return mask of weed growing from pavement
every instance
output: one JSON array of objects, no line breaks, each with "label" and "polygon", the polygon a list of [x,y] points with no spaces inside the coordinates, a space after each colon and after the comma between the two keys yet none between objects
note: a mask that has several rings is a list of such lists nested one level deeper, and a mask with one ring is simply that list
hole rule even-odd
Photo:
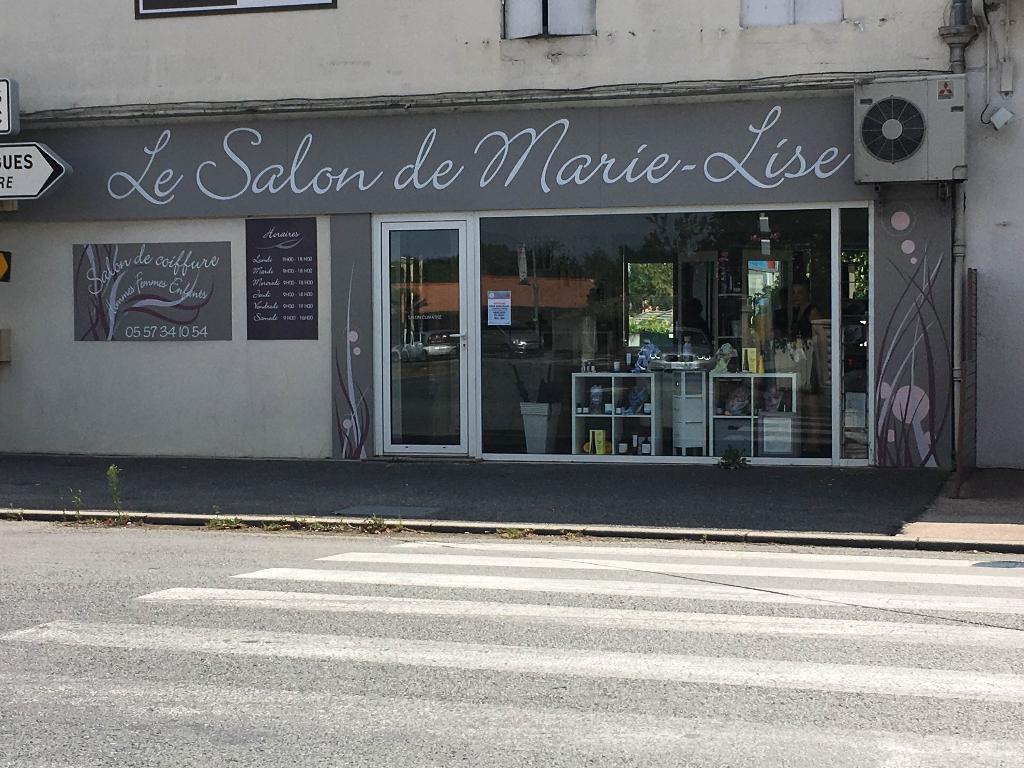
[{"label": "weed growing from pavement", "polygon": [[749,467],[749,462],[747,458],[743,456],[741,452],[736,447],[730,447],[723,453],[718,466],[723,469],[730,470],[735,470],[744,469]]},{"label": "weed growing from pavement", "polygon": [[205,527],[210,530],[231,530],[254,529],[267,533],[286,532],[297,532],[323,534],[335,534],[350,533],[363,529],[348,524],[307,518],[303,519],[296,516],[289,519],[285,518],[260,522],[247,522],[237,517],[227,518],[221,517],[211,518],[206,522]]},{"label": "weed growing from pavement", "polygon": [[106,477],[116,517],[110,521],[111,525],[125,526],[131,523],[129,515],[125,514],[122,509],[121,488],[121,469],[115,464],[111,464],[106,471]]},{"label": "weed growing from pavement", "polygon": [[532,529],[524,528],[503,528],[496,530],[500,538],[505,539],[515,540],[527,538],[533,535],[534,531]]},{"label": "weed growing from pavement", "polygon": [[248,528],[247,524],[237,517],[229,518],[219,518],[210,518],[205,524],[206,528],[212,530],[232,530]]},{"label": "weed growing from pavement", "polygon": [[392,527],[381,517],[375,514],[366,520],[363,524],[359,526],[360,530],[364,533],[376,535],[388,533]]},{"label": "weed growing from pavement", "polygon": [[73,508],[75,515],[75,520],[81,522],[81,514],[83,503],[83,494],[82,489],[69,488]]},{"label": "weed growing from pavement", "polygon": [[[213,510],[216,516],[208,518],[203,525],[206,530],[217,531],[241,531],[250,529],[269,533],[282,532],[295,532],[321,534],[343,534],[362,533],[376,535],[416,532],[407,530],[402,521],[391,522],[379,517],[370,518],[360,524],[297,517],[263,521],[247,521],[239,517],[225,517],[218,506],[214,505]],[[137,521],[133,521],[131,514],[120,510],[112,515],[81,514],[81,491],[73,492],[72,497],[76,512],[74,519],[62,514],[62,524],[105,527],[124,527],[147,522],[141,516]],[[21,512],[13,509],[0,514],[0,520],[20,521],[24,519]]]}]

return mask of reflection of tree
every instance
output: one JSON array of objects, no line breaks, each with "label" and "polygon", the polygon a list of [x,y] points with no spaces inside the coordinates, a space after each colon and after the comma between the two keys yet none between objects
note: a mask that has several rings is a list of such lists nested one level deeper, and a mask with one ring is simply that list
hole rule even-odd
[{"label": "reflection of tree", "polygon": [[849,268],[850,276],[851,298],[863,301],[868,301],[869,255],[867,251],[843,252],[843,262]]},{"label": "reflection of tree", "polygon": [[645,238],[643,247],[639,255],[645,260],[675,261],[678,256],[715,248],[720,237],[722,229],[719,215],[706,213],[695,213],[691,214],[652,214],[645,217],[652,226],[652,230]]},{"label": "reflection of tree", "polygon": [[673,307],[675,288],[673,263],[631,263],[628,270],[629,288],[629,307],[631,314],[654,310],[669,310]]},{"label": "reflection of tree", "polygon": [[[628,301],[631,316],[650,311],[670,311],[674,308],[677,291],[675,266],[690,254],[715,248],[722,228],[716,214],[650,214],[645,217],[651,227],[639,249],[623,248],[623,257],[628,264]],[[672,323],[662,320],[663,325]]]}]

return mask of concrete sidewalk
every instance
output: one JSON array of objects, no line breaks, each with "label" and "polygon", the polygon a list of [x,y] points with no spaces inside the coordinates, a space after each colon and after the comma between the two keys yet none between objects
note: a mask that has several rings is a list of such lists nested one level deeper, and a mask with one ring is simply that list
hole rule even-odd
[{"label": "concrete sidewalk", "polygon": [[632,526],[776,532],[813,532],[894,535],[932,507],[949,475],[939,471],[849,470],[826,468],[759,467],[730,472],[711,466],[456,463],[452,462],[363,462],[221,460],[0,455],[0,506],[7,509],[74,510],[74,496],[80,495],[82,509],[111,509],[112,503],[105,473],[111,462],[120,467],[122,504],[126,510],[151,513],[293,516],[379,517],[441,521],[610,526]]},{"label": "concrete sidewalk", "polygon": [[904,526],[901,533],[906,536],[924,538],[946,538],[982,541],[1024,543],[1024,471],[988,469],[975,472],[963,487],[959,499],[942,492],[920,517]]}]

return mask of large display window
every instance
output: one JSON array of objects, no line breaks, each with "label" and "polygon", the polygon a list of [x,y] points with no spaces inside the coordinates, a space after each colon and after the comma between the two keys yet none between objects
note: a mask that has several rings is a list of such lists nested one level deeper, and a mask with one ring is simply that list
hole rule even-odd
[{"label": "large display window", "polygon": [[868,209],[821,209],[805,210],[480,217],[480,408],[482,452],[488,455],[540,454],[649,460],[659,457],[720,457],[727,454],[773,460],[867,460],[868,390],[869,258]]}]

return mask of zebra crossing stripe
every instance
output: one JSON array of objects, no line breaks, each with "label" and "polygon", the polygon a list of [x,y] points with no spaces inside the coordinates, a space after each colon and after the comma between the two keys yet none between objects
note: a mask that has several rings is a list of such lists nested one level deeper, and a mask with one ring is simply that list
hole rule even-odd
[{"label": "zebra crossing stripe", "polygon": [[1024,633],[1011,629],[894,622],[770,616],[757,616],[524,604],[274,591],[203,588],[172,588],[140,597],[142,602],[177,603],[208,606],[363,614],[439,617],[469,619],[528,621],[584,628],[603,628],[633,631],[663,631],[714,634],[848,638],[886,642],[959,647],[977,646],[1010,649],[1024,649]]},{"label": "zebra crossing stripe", "polygon": [[[438,723],[472,723],[472,727],[443,732],[444,746],[453,752],[470,751],[479,758],[474,765],[491,765],[483,755],[523,754],[523,734],[529,734],[538,755],[549,756],[554,749],[576,756],[575,764],[666,766],[694,765],[764,766],[807,765],[807,755],[817,756],[817,764],[834,768],[965,768],[1003,768],[1019,765],[1024,742],[907,731],[852,729],[810,723],[786,724],[768,714],[762,722],[687,714],[652,714],[618,709],[597,712],[552,702],[487,701],[475,696],[391,696],[371,690],[358,694],[326,689],[302,690],[195,683],[187,686],[138,676],[105,684],[79,675],[47,676],[44,690],[67,709],[99,709],[110,722],[131,722],[142,713],[202,713],[205,722],[228,721],[238,728],[258,728],[277,713],[287,712],[314,723],[327,712],[351,734],[402,733],[408,740],[405,763],[428,765],[438,738]],[[5,696],[17,718],[18,709],[40,712],[40,680],[4,681]],[[33,702],[33,707],[18,707],[22,702]],[[414,759],[421,755],[428,760],[419,764]]]},{"label": "zebra crossing stripe", "polygon": [[724,549],[710,546],[694,547],[663,547],[597,546],[527,542],[466,542],[412,541],[395,544],[392,548],[406,550],[505,552],[552,556],[619,556],[627,558],[652,558],[791,562],[801,566],[806,563],[819,563],[843,566],[858,564],[868,565],[875,564],[891,569],[917,568],[983,569],[987,568],[1024,569],[1024,558],[1005,558],[1000,560],[908,557],[897,555],[864,555]]},{"label": "zebra crossing stripe", "polygon": [[898,572],[892,571],[834,570],[803,568],[747,566],[733,564],[717,565],[596,559],[582,560],[575,559],[428,554],[402,554],[390,552],[350,552],[319,558],[328,562],[406,566],[417,566],[421,565],[521,569],[631,571],[663,574],[814,580],[834,580],[864,582],[909,583],[985,587],[1001,587],[1024,590],[1024,570],[1006,571],[997,575]]},{"label": "zebra crossing stripe", "polygon": [[727,585],[696,583],[663,583],[636,581],[554,579],[435,573],[360,571],[317,569],[272,568],[233,576],[237,579],[318,583],[374,585],[417,588],[510,591],[526,593],[580,594],[655,599],[674,599],[796,605],[819,605],[823,602],[868,608],[913,611],[937,611],[944,614],[958,612],[1024,615],[1024,599],[1004,597],[980,597],[933,594],[900,594],[802,589],[790,589],[775,591]]},{"label": "zebra crossing stripe", "polygon": [[678,655],[648,654],[367,637],[268,632],[235,629],[68,622],[58,621],[2,635],[0,641],[6,642],[191,653],[333,661],[552,676],[619,679],[809,691],[1017,703],[1024,702],[1024,676],[934,669]]}]

